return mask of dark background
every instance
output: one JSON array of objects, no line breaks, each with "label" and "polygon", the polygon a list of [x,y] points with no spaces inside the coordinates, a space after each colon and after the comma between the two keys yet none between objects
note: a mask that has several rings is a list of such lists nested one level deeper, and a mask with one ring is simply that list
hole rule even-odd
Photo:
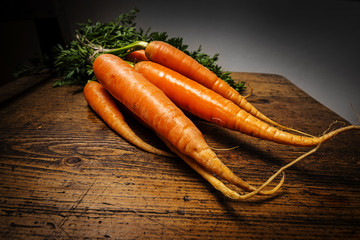
[{"label": "dark background", "polygon": [[146,29],[151,26],[151,31],[166,31],[171,36],[182,36],[192,51],[202,45],[203,51],[211,55],[219,52],[220,56],[219,64],[229,71],[256,72],[279,74],[287,78],[320,102],[351,122],[358,123],[355,111],[360,112],[360,24],[360,2],[335,0],[291,1],[282,0],[268,1],[263,0],[247,1],[238,0],[206,1],[185,0],[179,1],[114,0],[92,1],[79,0],[27,1],[13,1],[3,3],[0,25],[1,29],[1,68],[2,74],[1,85],[12,79],[11,73],[16,65],[25,61],[36,53],[47,52],[54,44],[71,41],[78,23],[91,19],[95,21],[112,21],[119,15],[136,7],[140,10],[137,19],[137,26]]}]

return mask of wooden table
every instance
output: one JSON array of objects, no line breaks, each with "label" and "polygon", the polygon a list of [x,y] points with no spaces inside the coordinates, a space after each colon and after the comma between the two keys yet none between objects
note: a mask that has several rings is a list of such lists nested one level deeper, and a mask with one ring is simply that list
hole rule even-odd
[{"label": "wooden table", "polygon": [[[87,105],[82,94],[82,88],[77,86],[52,88],[53,79],[48,79],[37,84],[25,92],[3,103],[0,109],[0,235],[2,239],[236,239],[360,239],[360,134],[356,131],[349,131],[322,145],[318,151],[286,171],[286,181],[281,191],[271,197],[258,196],[245,201],[236,201],[225,198],[180,159],[161,157],[144,152],[129,144],[106,126]],[[346,121],[320,104],[283,77],[270,74],[233,73],[234,79],[248,82],[255,91],[249,100],[263,112],[280,123],[317,135],[322,133],[334,120]],[[282,166],[311,149],[307,148],[285,146],[260,140],[227,130],[196,119],[196,124],[203,133],[210,146],[217,149],[239,146],[231,151],[215,150],[220,158],[234,171],[251,184],[258,186]],[[130,124],[144,140],[161,148],[163,144],[151,132],[129,119]]]}]

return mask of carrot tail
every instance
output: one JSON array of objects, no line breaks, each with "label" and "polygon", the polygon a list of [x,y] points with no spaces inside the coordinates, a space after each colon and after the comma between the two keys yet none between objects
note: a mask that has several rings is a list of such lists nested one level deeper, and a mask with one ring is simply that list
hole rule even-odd
[{"label": "carrot tail", "polygon": [[[251,104],[247,101],[247,98],[251,96],[253,93],[253,88],[248,83],[248,87],[250,88],[250,93],[245,96],[243,96],[239,94],[237,99],[233,102],[237,104],[237,105],[261,120],[265,121],[266,122],[282,129],[298,133],[306,136],[313,137],[315,137],[314,136],[304,132],[288,127],[287,127],[276,122],[265,115],[263,114]],[[231,97],[230,100],[232,100]]]},{"label": "carrot tail", "polygon": [[259,119],[268,123],[279,128],[289,131],[295,132],[305,136],[311,137],[315,137],[314,136],[304,132],[285,126],[278,123],[268,117],[263,114],[245,99],[249,96],[243,97],[243,96],[239,94],[238,97],[237,101],[234,101],[238,106],[251,114]]},{"label": "carrot tail", "polygon": [[269,191],[263,191],[261,192],[262,189],[268,185],[271,181],[268,181],[266,185],[262,186],[262,188],[260,189],[256,189],[255,191],[248,193],[242,195],[235,191],[227,187],[225,184],[215,177],[208,171],[195,161],[189,157],[185,155],[181,154],[178,155],[192,168],[205,179],[216,189],[222,193],[226,196],[232,199],[239,200],[244,200],[249,198],[257,194],[267,195],[271,195],[278,191],[281,187],[284,182],[284,176],[276,187]]},{"label": "carrot tail", "polygon": [[[320,144],[313,149],[307,152],[291,162],[281,168],[274,174],[265,182],[258,188],[254,191],[247,194],[246,193],[247,198],[249,198],[259,193],[261,193],[261,190],[264,188],[275,179],[278,175],[282,173],[283,175],[282,181],[278,184],[282,183],[284,178],[284,172],[285,170],[301,160],[317,151],[319,149],[320,145]],[[277,185],[274,189],[275,190],[277,190]],[[265,192],[268,193],[270,192]],[[244,194],[243,196],[245,196]]]},{"label": "carrot tail", "polygon": [[268,138],[264,138],[257,136],[257,137],[282,144],[296,146],[301,146],[306,147],[315,146],[321,143],[323,143],[333,138],[337,135],[343,132],[345,132],[351,130],[360,130],[360,126],[352,125],[348,125],[350,126],[343,127],[336,130],[334,130],[319,137],[310,137],[298,135],[290,134],[292,133],[283,132],[280,130],[273,128],[272,128],[274,132],[271,136],[278,136],[276,137]]},{"label": "carrot tail", "polygon": [[[250,187],[253,189],[252,192],[242,195],[235,191],[229,188],[222,182],[213,175],[200,164],[190,157],[182,153],[173,146],[173,145],[163,138],[162,139],[167,146],[182,159],[192,168],[211,184],[213,187],[221,192],[226,196],[230,198],[240,200],[244,200],[253,196],[257,194],[264,195],[271,195],[278,191],[284,183],[285,176],[284,174],[277,186],[270,190],[266,191],[260,191],[264,188],[272,181],[275,177],[270,181],[268,180],[266,185],[263,185],[261,189],[257,189],[253,187]],[[237,186],[237,184],[233,184]]]},{"label": "carrot tail", "polygon": [[[130,143],[139,148],[147,152],[162,156],[164,156],[173,158],[176,156],[175,155],[169,152],[156,148],[153,146],[145,142],[132,131],[126,134],[122,134],[122,131],[120,130],[118,131],[117,131],[122,137]],[[126,123],[126,127],[125,125],[124,128],[130,128]]]},{"label": "carrot tail", "polygon": [[272,120],[266,116],[264,115],[260,112],[259,112],[254,116],[268,123],[285,130],[295,132],[302,135],[310,137],[314,137],[313,135],[303,132],[299,130],[284,126]]},{"label": "carrot tail", "polygon": [[[280,189],[284,182],[285,176],[284,171],[288,168],[295,164],[306,157],[314,153],[320,148],[320,144],[313,149],[305,153],[286,165],[281,168],[266,181],[258,188],[253,191],[246,194],[241,195],[235,191],[230,189],[206,170],[200,165],[192,159],[185,155],[180,154],[179,156],[189,165],[197,172],[209,182],[209,183],[226,196],[232,199],[239,200],[243,200],[248,199],[258,194],[265,195],[270,195],[276,193]],[[262,191],[265,187],[269,185],[278,175],[283,174],[281,181],[272,190],[266,191]]]},{"label": "carrot tail", "polygon": [[351,130],[360,130],[360,126],[354,125],[350,125],[345,127],[344,127],[334,130],[319,137],[314,138],[314,143],[313,145],[319,144],[324,142],[334,137],[340,133]]}]

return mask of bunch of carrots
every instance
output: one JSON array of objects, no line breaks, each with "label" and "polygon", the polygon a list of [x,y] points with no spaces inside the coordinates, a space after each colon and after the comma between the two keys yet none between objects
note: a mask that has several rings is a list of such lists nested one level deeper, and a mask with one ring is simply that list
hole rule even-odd
[{"label": "bunch of carrots", "polygon": [[[245,199],[257,194],[266,195],[275,193],[282,185],[284,181],[284,170],[303,158],[316,151],[320,144],[341,132],[353,129],[360,129],[359,126],[352,125],[341,128],[317,137],[280,125],[262,114],[241,95],[208,69],[183,52],[165,42],[154,41],[149,43],[132,44],[131,47],[97,53],[93,61],[93,68],[97,81],[89,81],[84,88],[85,99],[98,115],[114,130],[125,139],[139,148],[152,153],[170,157],[179,156],[218,190],[228,197],[235,199]],[[314,146],[315,148],[280,169],[261,186],[257,188],[249,184],[233,173],[217,156],[206,142],[201,132],[188,117],[184,112],[189,113],[207,121],[212,122],[226,128],[266,140],[294,146]],[[154,131],[173,153],[171,153],[155,148],[141,140],[129,127],[120,111],[119,103],[128,110],[145,125]],[[281,181],[271,190],[263,190],[267,185],[281,173]],[[220,178],[247,192],[243,194],[231,189],[215,176]],[[125,49],[126,61],[119,57],[119,53]],[[297,133],[292,133],[283,130],[289,130]]]}]

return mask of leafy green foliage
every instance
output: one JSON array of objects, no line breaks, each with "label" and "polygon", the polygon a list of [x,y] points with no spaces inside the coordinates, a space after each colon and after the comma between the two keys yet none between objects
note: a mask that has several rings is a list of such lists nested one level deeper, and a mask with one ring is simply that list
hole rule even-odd
[{"label": "leafy green foliage", "polygon": [[201,47],[191,53],[181,37],[169,38],[167,32],[151,32],[149,28],[146,32],[145,30],[136,28],[135,20],[138,10],[134,9],[126,13],[122,14],[114,21],[103,23],[98,22],[94,23],[90,20],[85,23],[79,24],[79,29],[76,31],[77,39],[71,42],[69,46],[64,47],[60,45],[55,47],[55,57],[54,66],[58,75],[62,77],[54,83],[54,86],[72,85],[74,84],[81,85],[85,85],[88,80],[95,78],[92,69],[92,57],[96,54],[98,49],[117,49],[138,41],[150,42],[155,40],[164,41],[183,51],[211,70],[221,78],[226,81],[239,92],[244,89],[244,83],[235,83],[232,79],[229,72],[224,72],[221,67],[217,64],[218,58],[218,53],[212,57],[202,52]]}]

